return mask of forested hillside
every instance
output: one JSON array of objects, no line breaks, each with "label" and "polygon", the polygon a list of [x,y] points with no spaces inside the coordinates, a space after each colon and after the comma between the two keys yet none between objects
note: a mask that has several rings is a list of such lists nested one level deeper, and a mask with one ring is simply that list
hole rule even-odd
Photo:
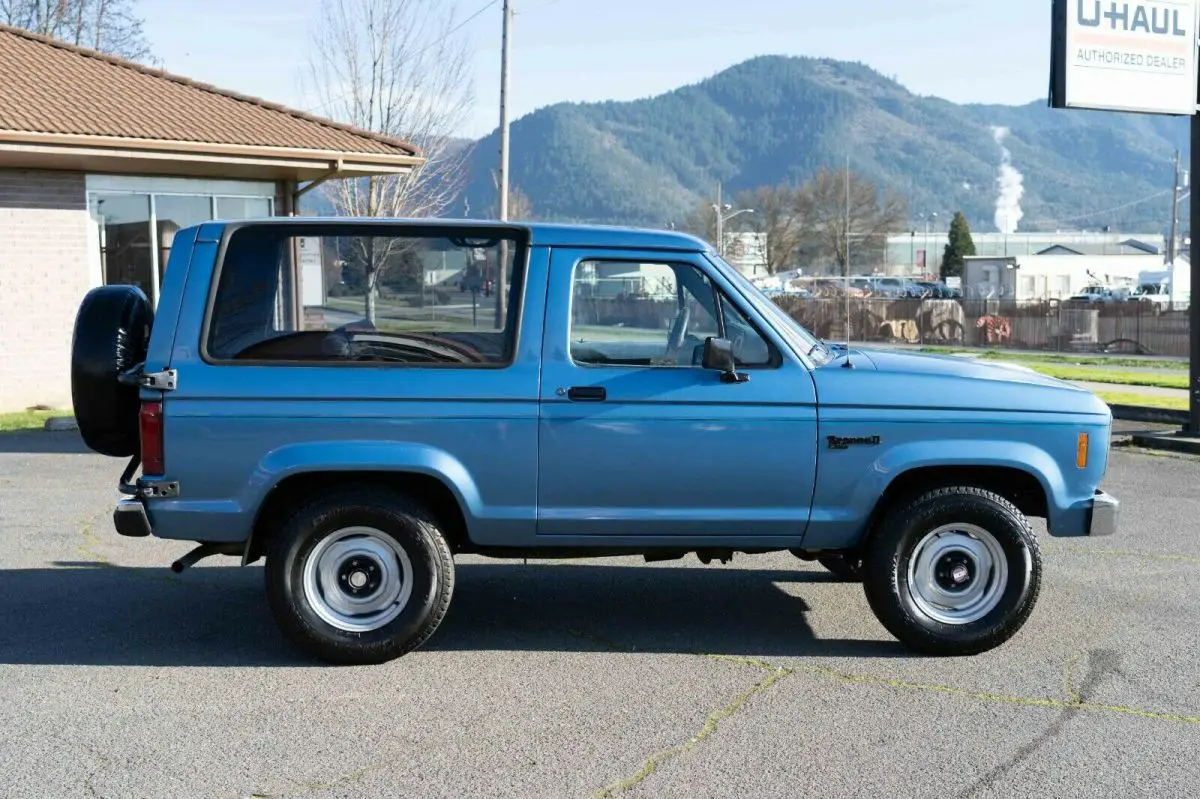
[{"label": "forested hillside", "polygon": [[[997,126],[1009,128],[1003,142],[1023,180],[1020,230],[1113,226],[1159,230],[1167,225],[1174,148],[1187,146],[1186,121],[1169,118],[1048,109],[1041,101],[1022,106],[957,105],[940,99],[919,96],[862,64],[818,59],[768,56],[748,60],[700,83],[640,101],[553,105],[515,121],[511,130],[512,184],[528,196],[536,219],[679,226],[721,181],[726,193],[810,178],[821,167],[843,168],[848,156],[853,171],[905,197],[914,220],[923,212],[965,211],[975,230],[993,230],[1001,150],[994,133]],[[494,133],[475,146],[466,196],[473,217],[494,214],[497,140]],[[1135,202],[1158,193],[1151,202]]]}]

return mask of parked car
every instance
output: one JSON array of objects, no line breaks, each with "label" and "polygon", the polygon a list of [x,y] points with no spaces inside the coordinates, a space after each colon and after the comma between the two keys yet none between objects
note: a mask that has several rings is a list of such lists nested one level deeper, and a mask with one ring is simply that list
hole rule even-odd
[{"label": "parked car", "polygon": [[895,277],[879,277],[874,279],[877,294],[881,296],[896,298],[906,296],[908,292],[906,279]]},{"label": "parked car", "polygon": [[948,286],[944,281],[939,280],[935,281],[929,281],[928,284],[932,292],[932,297],[938,299],[951,299],[961,295],[956,295],[955,291]]},{"label": "parked car", "polygon": [[1067,303],[1092,305],[1097,304],[1109,304],[1128,301],[1131,295],[1131,289],[1127,287],[1117,287],[1100,284],[1091,284],[1068,298]]},{"label": "parked car", "polygon": [[[96,452],[128,459],[113,520],[118,534],[197,542],[175,571],[211,555],[235,556],[243,566],[263,560],[267,600],[284,634],[313,656],[339,663],[377,663],[404,655],[433,636],[453,600],[456,555],[549,559],[641,555],[649,562],[695,555],[704,563],[780,551],[820,563],[843,578],[862,581],[869,607],[887,630],[914,651],[951,656],[984,652],[1010,639],[1029,618],[1038,595],[1044,562],[1028,517],[1044,517],[1050,536],[1104,536],[1116,532],[1118,502],[1099,488],[1108,464],[1111,412],[1093,393],[1023,368],[959,358],[828,346],[785,313],[699,239],[676,233],[575,226],[296,217],[201,224],[176,233],[156,310],[137,286],[109,285],[89,291],[78,310],[72,356],[73,406],[84,441]],[[294,242],[319,237],[322,247],[364,270],[369,254],[403,249],[406,258],[482,249],[503,277],[495,285],[505,304],[427,309],[398,302],[347,311],[345,297],[313,314],[303,302],[321,286],[299,286]],[[607,293],[606,274],[654,288],[638,298]]]},{"label": "parked car", "polygon": [[918,281],[914,280],[909,282],[907,289],[907,296],[912,297],[926,299],[936,299],[942,297],[942,290],[937,283],[930,281]]}]

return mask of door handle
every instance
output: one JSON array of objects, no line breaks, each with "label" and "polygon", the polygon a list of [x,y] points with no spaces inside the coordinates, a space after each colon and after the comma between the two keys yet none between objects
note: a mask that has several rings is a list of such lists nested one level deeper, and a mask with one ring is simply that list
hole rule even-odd
[{"label": "door handle", "polygon": [[597,402],[606,400],[606,389],[602,386],[578,386],[569,388],[566,393],[569,400],[574,401],[584,401]]}]

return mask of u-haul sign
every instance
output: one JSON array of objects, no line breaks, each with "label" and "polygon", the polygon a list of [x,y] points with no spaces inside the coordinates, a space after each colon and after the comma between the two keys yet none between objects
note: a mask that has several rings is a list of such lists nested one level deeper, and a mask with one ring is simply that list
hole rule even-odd
[{"label": "u-haul sign", "polygon": [[1054,45],[1052,59],[1052,106],[1062,108],[1079,108],[1192,116],[1197,108],[1197,0],[1144,0],[1135,3],[1116,0],[1054,0]]}]

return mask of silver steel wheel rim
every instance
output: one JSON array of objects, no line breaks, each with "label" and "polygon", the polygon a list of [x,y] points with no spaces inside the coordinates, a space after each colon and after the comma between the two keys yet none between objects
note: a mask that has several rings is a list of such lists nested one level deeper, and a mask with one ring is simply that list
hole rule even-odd
[{"label": "silver steel wheel rim", "polygon": [[913,602],[922,613],[934,620],[949,625],[966,625],[982,619],[998,605],[1008,584],[1009,570],[1007,557],[998,540],[987,530],[972,524],[952,524],[939,527],[924,536],[913,550],[908,569],[908,592]]},{"label": "silver steel wheel rim", "polygon": [[365,526],[340,529],[325,537],[310,553],[304,566],[303,591],[308,604],[321,619],[338,629],[350,632],[369,632],[379,629],[394,620],[404,609],[411,596],[413,571],[411,560],[403,548],[379,530]]}]

